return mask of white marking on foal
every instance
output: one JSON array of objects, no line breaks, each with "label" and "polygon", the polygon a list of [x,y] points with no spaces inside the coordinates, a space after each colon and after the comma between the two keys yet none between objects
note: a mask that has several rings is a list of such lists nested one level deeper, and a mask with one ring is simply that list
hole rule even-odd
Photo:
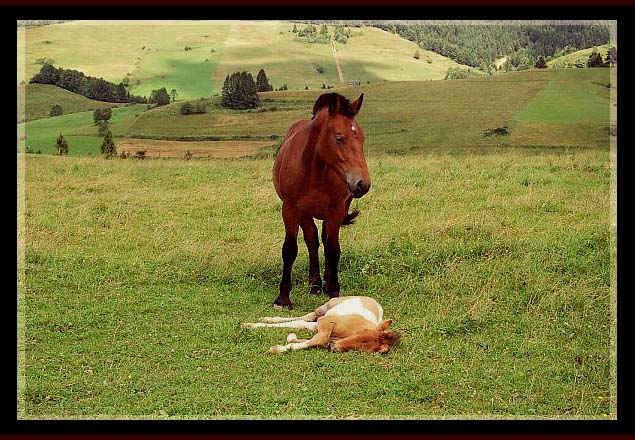
[{"label": "white marking on foal", "polygon": [[351,298],[341,302],[326,312],[325,316],[332,315],[340,316],[349,315],[359,315],[377,325],[380,321],[381,317],[379,317],[366,308],[364,306],[359,298]]}]

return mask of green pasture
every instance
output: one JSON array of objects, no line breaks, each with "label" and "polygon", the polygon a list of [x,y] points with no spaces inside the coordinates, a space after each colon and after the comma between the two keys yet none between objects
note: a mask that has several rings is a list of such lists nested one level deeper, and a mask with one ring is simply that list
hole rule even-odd
[{"label": "green pasture", "polygon": [[[300,233],[298,258],[294,267],[293,312],[272,310],[281,276],[283,230],[278,199],[271,183],[272,152],[241,160],[107,160],[98,155],[101,141],[89,110],[17,125],[36,154],[18,155],[19,167],[19,229],[20,379],[18,417],[23,419],[164,418],[558,418],[616,418],[612,287],[615,238],[611,220],[610,114],[609,94],[616,95],[615,69],[547,69],[452,81],[394,81],[337,90],[352,99],[365,92],[364,104],[357,120],[366,133],[365,150],[373,184],[369,193],[352,204],[363,212],[356,224],[341,231],[340,281],[343,294],[377,297],[402,340],[388,355],[307,350],[272,356],[267,349],[286,340],[285,329],[246,330],[240,324],[264,316],[305,314],[327,300],[307,293],[308,256]],[[180,102],[149,110],[145,104],[116,108],[110,125],[115,137],[254,139],[280,139],[295,120],[308,117],[319,90],[262,93],[259,111],[232,111],[219,108],[217,96],[210,98],[210,112],[200,115],[180,115]],[[55,138],[62,132],[68,141],[71,157],[55,157]],[[218,69],[231,51],[226,46],[215,61]]]},{"label": "green pasture", "polygon": [[[79,156],[88,154],[95,155],[100,154],[100,147],[104,138],[98,134],[98,127],[94,125],[93,116],[93,111],[84,111],[50,118],[34,120],[23,124],[18,124],[18,131],[24,130],[26,137],[23,145],[18,145],[20,152],[23,147],[29,146],[34,153],[39,150],[42,154],[57,154],[55,145],[57,137],[63,134],[69,146],[69,154]],[[148,108],[146,104],[137,104],[117,108],[113,108],[112,115],[109,125],[114,137],[122,137],[128,130],[135,117]]]},{"label": "green pasture", "polygon": [[[450,148],[537,146],[602,147],[608,142],[610,120],[609,83],[610,69],[552,69],[512,73],[505,75],[449,81],[391,82],[336,89],[352,100],[365,93],[364,105],[357,119],[366,134],[365,151],[371,155],[380,153],[401,154],[417,151],[443,150]],[[207,114],[185,115],[180,114],[181,101],[148,110],[146,104],[123,107],[114,110],[111,127],[116,137],[171,139],[269,140],[283,138],[293,121],[308,118],[320,91],[263,92],[260,109],[244,111],[227,110],[220,107],[218,97],[209,98],[210,110]],[[43,152],[54,152],[55,138],[61,133],[70,136],[99,136],[92,120],[92,111],[29,122],[24,126],[28,140]],[[487,136],[486,131],[505,127],[509,134]],[[71,154],[75,154],[73,144],[69,144]],[[91,141],[101,146],[100,138]]]},{"label": "green pasture", "polygon": [[574,65],[578,62],[582,62],[586,67],[586,62],[588,61],[589,57],[594,51],[599,52],[604,60],[609,49],[613,45],[609,43],[604,45],[579,50],[566,55],[561,56],[553,59],[547,62],[547,65],[550,67],[562,68],[567,66],[567,64],[572,64]]},{"label": "green pasture", "polygon": [[103,108],[120,106],[121,104],[97,101],[52,85],[44,84],[29,84],[18,87],[18,121],[20,122],[46,118],[50,117],[50,110],[53,105],[57,104],[62,106],[63,114],[67,114]]},{"label": "green pasture", "polygon": [[[47,60],[57,67],[82,71],[87,75],[101,77],[117,83],[128,77],[132,94],[148,96],[152,90],[164,87],[168,90],[177,89],[180,99],[191,99],[219,94],[226,76],[237,71],[247,70],[255,76],[261,68],[265,69],[271,84],[277,89],[286,83],[290,90],[319,89],[323,84],[336,86],[340,83],[330,44],[311,44],[292,33],[293,23],[277,21],[263,21],[203,20],[193,23],[189,21],[79,21],[19,30],[19,52],[24,54],[24,77],[17,80],[28,82]],[[422,57],[416,61],[413,56],[416,44],[384,31],[368,27],[352,28],[353,35],[346,44],[336,44],[345,81],[358,80],[364,83],[400,80],[414,80],[443,79],[447,68],[460,65],[444,57],[419,48]],[[317,66],[323,67],[323,74],[318,71]],[[333,35],[333,27],[329,26],[329,33]],[[300,29],[307,25],[297,24]]]},{"label": "green pasture", "polygon": [[[522,71],[499,76],[447,81],[389,82],[336,90],[352,100],[365,93],[364,105],[357,119],[366,134],[365,150],[370,154],[385,152],[404,155],[408,151],[461,147],[535,145],[598,147],[606,145],[608,138],[609,112],[609,69]],[[308,118],[313,104],[321,92],[316,91],[262,93],[261,111],[227,111],[216,105],[209,113],[201,115],[179,115],[180,102],[148,111],[139,116],[130,126],[129,136],[155,137],[202,136],[229,137],[243,135],[267,138],[273,136],[283,137],[291,124],[299,119]],[[502,136],[484,136],[484,131],[508,126],[509,134]]]},{"label": "green pasture", "polygon": [[611,298],[609,199],[609,149],[494,148],[473,154],[435,152],[403,155],[371,155],[368,162],[374,184],[369,194],[353,204],[363,212],[356,225],[342,230],[340,276],[343,295],[368,295],[379,299],[403,340],[387,355],[309,350],[273,356],[266,349],[285,340],[286,329],[245,330],[239,324],[262,316],[304,314],[324,302],[325,297],[308,295],[306,250],[302,243],[294,269],[293,312],[279,312],[272,309],[280,278],[283,231],[279,203],[271,183],[271,159],[228,161],[148,161],[27,155],[23,311],[25,326],[23,343],[24,365],[19,414],[21,418],[169,417],[184,418],[437,418],[446,417],[615,418],[610,354]]}]

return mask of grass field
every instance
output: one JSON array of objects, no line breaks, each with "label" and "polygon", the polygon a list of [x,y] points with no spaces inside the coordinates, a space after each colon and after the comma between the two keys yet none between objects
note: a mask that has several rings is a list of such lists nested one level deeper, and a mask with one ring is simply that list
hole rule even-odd
[{"label": "grass field", "polygon": [[[343,295],[368,295],[379,299],[402,340],[388,355],[307,350],[273,357],[266,349],[285,340],[285,329],[245,330],[239,324],[273,314],[304,314],[326,301],[324,297],[308,295],[308,256],[301,237],[294,271],[293,312],[272,311],[280,280],[283,231],[281,207],[270,180],[274,147],[293,121],[307,116],[319,91],[263,93],[263,110],[239,112],[215,107],[205,115],[179,115],[179,102],[149,111],[145,105],[114,108],[111,126],[117,142],[184,148],[178,138],[194,138],[206,145],[260,146],[253,157],[238,159],[107,160],[98,156],[100,142],[90,111],[18,124],[18,138],[45,154],[19,154],[18,194],[25,194],[18,219],[21,337],[19,418],[464,418],[615,418],[614,312],[611,293],[615,250],[615,227],[611,222],[613,181],[609,126],[614,123],[615,69],[549,69],[465,80],[387,82],[339,90],[351,98],[365,92],[364,106],[357,119],[367,134],[365,148],[373,184],[370,193],[352,204],[363,212],[357,223],[341,232],[340,280]],[[71,157],[54,157],[54,140],[62,130],[68,141]],[[488,135],[488,131],[505,128],[508,134]],[[193,44],[205,34],[189,36]],[[216,62],[222,66],[227,47]]]},{"label": "grass field", "polygon": [[554,67],[558,68],[565,67],[570,64],[574,65],[579,62],[583,63],[585,67],[590,55],[595,51],[599,52],[602,56],[603,59],[605,59],[609,48],[613,45],[610,44],[602,45],[590,48],[582,49],[560,57],[555,58],[547,62],[548,67]]},{"label": "grass field", "polygon": [[[275,357],[265,351],[286,338],[285,329],[244,330],[239,323],[270,315],[280,276],[282,232],[279,202],[270,183],[271,159],[228,161],[128,161],[29,155],[26,164],[25,386],[20,416],[29,418],[140,417],[373,417],[614,417],[609,354],[610,316],[609,158],[607,149],[577,151],[519,148],[469,154],[437,153],[369,158],[374,189],[355,204],[363,213],[356,225],[342,231],[341,281],[344,295],[361,294],[377,297],[403,340],[388,356],[358,353],[332,354],[320,349]],[[294,270],[294,313],[306,313],[325,300],[308,294],[306,250],[302,246]]]},{"label": "grass field", "polygon": [[[335,86],[340,83],[329,44],[312,44],[296,39],[290,22],[270,21],[265,22],[224,20],[220,21],[175,22],[149,21],[77,21],[27,29],[19,29],[18,41],[23,41],[25,58],[24,71],[18,81],[28,81],[41,67],[45,59],[59,67],[77,70],[118,83],[127,77],[131,85],[131,93],[148,96],[153,89],[164,87],[168,90],[177,89],[180,99],[193,99],[220,93],[225,77],[237,71],[248,70],[255,77],[260,69],[264,68],[272,85],[277,88],[285,84],[292,90],[318,89],[324,84]],[[379,82],[385,81],[442,79],[448,67],[460,66],[456,62],[420,48],[421,60],[412,58],[417,45],[392,34],[375,28],[364,27],[356,29],[348,44],[336,44],[346,81]],[[316,65],[324,67],[324,73],[317,72]]]},{"label": "grass field", "polygon": [[[44,154],[56,154],[55,142],[58,135],[63,134],[69,146],[69,155],[100,155],[100,147],[104,139],[98,135],[98,128],[93,124],[93,111],[86,111],[56,117],[36,120],[22,124],[18,124],[18,132],[24,130],[26,137],[23,146],[29,146],[33,152],[39,151]],[[136,104],[113,109],[112,115],[109,126],[114,136],[119,137],[125,134],[128,130],[135,117],[148,107],[144,104]]]},{"label": "grass field", "polygon": [[[441,150],[460,147],[470,149],[483,146],[539,146],[600,147],[606,145],[610,122],[609,87],[610,69],[547,69],[465,80],[441,81],[395,81],[337,90],[352,99],[365,92],[364,106],[357,119],[368,137],[364,148],[368,154],[386,153],[401,154],[417,151]],[[261,109],[253,111],[232,111],[219,107],[217,98],[211,98],[211,109],[207,114],[180,115],[181,101],[149,110],[144,104],[115,109],[111,125],[116,141],[132,138],[152,138],[160,140],[238,141],[269,141],[282,138],[295,120],[308,118],[314,102],[321,92],[316,91],[263,92]],[[102,141],[92,121],[92,111],[29,122],[23,126],[32,151],[55,153],[55,139],[61,132],[71,140],[76,136],[96,136],[89,140],[90,147],[75,148],[73,143],[69,143],[71,154],[97,154]],[[485,131],[507,126],[509,135],[485,136]]]},{"label": "grass field", "polygon": [[51,107],[56,104],[61,105],[63,110],[63,114],[67,114],[92,110],[99,108],[104,108],[120,106],[121,104],[97,101],[85,97],[51,85],[43,84],[30,84],[18,87],[18,122],[29,121],[37,119],[49,118]]}]

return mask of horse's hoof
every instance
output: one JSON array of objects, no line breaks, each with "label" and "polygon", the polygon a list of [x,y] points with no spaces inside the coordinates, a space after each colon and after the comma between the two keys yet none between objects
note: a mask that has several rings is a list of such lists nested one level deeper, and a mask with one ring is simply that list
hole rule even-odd
[{"label": "horse's hoof", "polygon": [[273,305],[274,309],[290,309],[292,308],[292,304],[288,298],[284,299],[282,299],[279,297],[274,301]]}]

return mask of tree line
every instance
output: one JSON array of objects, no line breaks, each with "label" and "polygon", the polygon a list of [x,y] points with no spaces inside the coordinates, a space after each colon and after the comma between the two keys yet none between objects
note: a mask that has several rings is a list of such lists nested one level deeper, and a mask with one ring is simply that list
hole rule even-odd
[{"label": "tree line", "polygon": [[558,56],[564,51],[570,51],[605,44],[610,38],[609,27],[602,25],[507,25],[501,24],[485,25],[473,24],[465,25],[445,24],[441,25],[385,23],[373,23],[374,26],[399,35],[418,44],[421,48],[438,53],[468,66],[479,67],[484,63],[489,65],[499,58],[509,56],[509,62],[512,68],[532,68],[540,55],[546,58]]},{"label": "tree line", "polygon": [[92,99],[106,102],[127,103],[131,102],[138,103],[147,103],[148,99],[143,96],[138,96],[130,94],[123,82],[117,84],[107,81],[102,78],[87,76],[83,73],[79,71],[70,69],[56,68],[51,64],[45,63],[40,70],[29,82],[32,83],[51,84]]}]

